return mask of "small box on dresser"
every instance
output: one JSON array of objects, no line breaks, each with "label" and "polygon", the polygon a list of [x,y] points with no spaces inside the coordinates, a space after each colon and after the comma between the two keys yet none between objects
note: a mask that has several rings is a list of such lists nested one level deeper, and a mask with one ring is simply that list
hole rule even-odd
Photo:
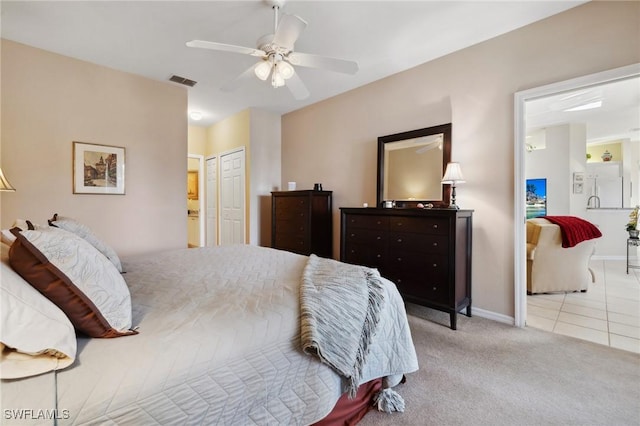
[{"label": "small box on dresser", "polygon": [[332,237],[332,191],[298,190],[294,191],[272,191],[272,224],[271,247],[306,255],[315,254],[322,257],[332,257],[333,242]]},{"label": "small box on dresser", "polygon": [[341,208],[341,261],[377,268],[382,276],[394,282],[405,300],[449,313],[451,329],[457,329],[457,312],[466,308],[466,315],[471,317],[472,210],[437,209]]}]

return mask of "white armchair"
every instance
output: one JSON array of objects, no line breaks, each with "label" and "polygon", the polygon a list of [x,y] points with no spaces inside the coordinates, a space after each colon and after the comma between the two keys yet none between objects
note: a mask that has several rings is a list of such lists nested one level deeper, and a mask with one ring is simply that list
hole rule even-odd
[{"label": "white armchair", "polygon": [[560,227],[542,218],[527,219],[527,293],[531,294],[552,292],[587,291],[590,281],[595,283],[595,276],[589,266],[590,259],[595,250],[595,239],[583,241],[573,247],[563,248]]}]

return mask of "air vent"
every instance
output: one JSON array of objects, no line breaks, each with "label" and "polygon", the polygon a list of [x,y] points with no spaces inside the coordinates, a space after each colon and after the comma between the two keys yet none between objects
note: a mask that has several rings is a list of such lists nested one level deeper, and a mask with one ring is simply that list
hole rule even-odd
[{"label": "air vent", "polygon": [[187,78],[175,75],[173,75],[169,78],[169,82],[170,81],[181,84],[191,87],[196,86],[194,85],[198,83],[196,81],[188,79]]}]

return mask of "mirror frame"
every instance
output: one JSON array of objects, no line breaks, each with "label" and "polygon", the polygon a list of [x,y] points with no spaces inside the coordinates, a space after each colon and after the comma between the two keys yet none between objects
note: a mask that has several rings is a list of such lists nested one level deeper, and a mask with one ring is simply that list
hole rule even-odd
[{"label": "mirror frame", "polygon": [[[451,123],[439,125],[400,133],[378,137],[377,192],[377,207],[383,207],[384,181],[384,173],[385,169],[384,158],[385,158],[384,151],[385,144],[388,143],[428,136],[441,133],[443,134],[443,146],[442,150],[443,158],[443,168],[439,177],[443,177],[447,165],[451,160],[451,131],[452,127]],[[430,200],[398,201],[395,207],[402,208],[408,208],[417,207],[417,203],[430,203],[436,208],[448,208],[450,203],[451,184],[443,184],[442,200]]]}]

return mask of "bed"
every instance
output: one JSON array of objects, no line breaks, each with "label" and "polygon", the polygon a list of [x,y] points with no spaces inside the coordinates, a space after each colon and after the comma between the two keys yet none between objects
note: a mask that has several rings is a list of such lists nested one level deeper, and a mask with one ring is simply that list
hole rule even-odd
[{"label": "bed", "polygon": [[[307,425],[326,419],[338,400],[348,402],[344,395],[348,380],[320,358],[303,352],[301,348],[300,291],[303,274],[311,258],[284,251],[247,245],[235,245],[211,248],[180,249],[123,258],[121,267],[131,298],[131,326],[138,333],[114,338],[77,337],[77,352],[71,364],[32,377],[2,381],[3,424],[137,424],[221,424],[263,425],[270,424]],[[374,383],[387,389],[399,383],[403,376],[419,369],[402,299],[392,283],[381,278],[384,301],[381,305],[379,322],[370,342],[357,382],[361,386],[359,394],[370,392]],[[14,409],[33,410],[19,415],[28,419],[16,420]]]}]

